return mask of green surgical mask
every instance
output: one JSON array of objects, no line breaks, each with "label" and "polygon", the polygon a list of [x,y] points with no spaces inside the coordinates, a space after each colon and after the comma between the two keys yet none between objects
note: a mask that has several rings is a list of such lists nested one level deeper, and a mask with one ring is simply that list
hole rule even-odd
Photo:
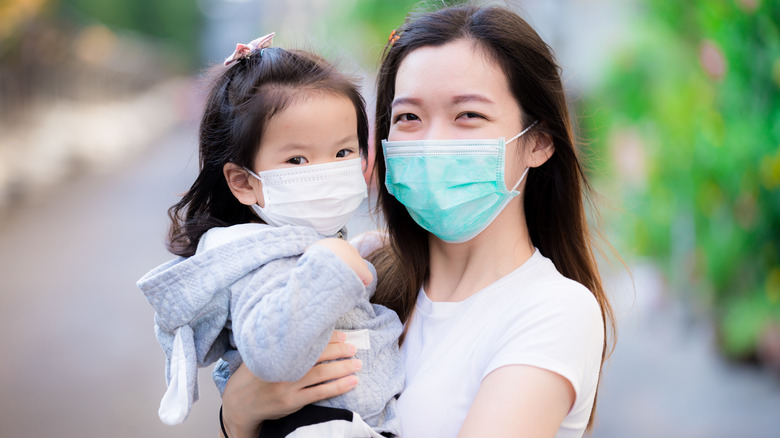
[{"label": "green surgical mask", "polygon": [[386,170],[385,184],[390,194],[403,204],[416,223],[446,242],[457,243],[468,241],[487,228],[512,199],[520,194],[516,190],[528,172],[528,167],[511,190],[507,190],[504,177],[505,169],[505,145],[520,137],[533,127],[535,122],[507,142],[503,138],[493,139],[382,141]]}]

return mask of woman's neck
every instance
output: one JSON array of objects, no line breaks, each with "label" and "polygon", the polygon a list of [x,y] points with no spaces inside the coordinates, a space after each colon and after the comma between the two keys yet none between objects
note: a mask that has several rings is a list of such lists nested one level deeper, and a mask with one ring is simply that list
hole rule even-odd
[{"label": "woman's neck", "polygon": [[528,234],[525,218],[521,209],[519,214],[506,208],[486,229],[473,239],[463,243],[447,243],[429,234],[429,247],[430,271],[424,286],[427,296],[433,301],[457,302],[468,298],[519,267],[533,255],[534,249]]}]

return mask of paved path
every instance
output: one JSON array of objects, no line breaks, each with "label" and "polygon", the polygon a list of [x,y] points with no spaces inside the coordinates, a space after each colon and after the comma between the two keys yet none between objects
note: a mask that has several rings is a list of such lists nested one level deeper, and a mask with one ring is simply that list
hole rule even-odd
[{"label": "paved path", "polygon": [[[155,415],[164,387],[162,371],[163,355],[152,335],[152,312],[134,283],[145,271],[170,257],[161,244],[167,224],[166,210],[188,186],[197,166],[192,125],[170,133],[140,158],[126,162],[123,168],[110,173],[86,175],[60,186],[45,197],[27,202],[0,222],[0,329],[2,333],[0,437],[195,437],[216,437],[219,400],[207,371],[200,374],[202,398],[184,425],[173,427],[163,426]],[[639,286],[635,305],[624,293],[617,304],[622,323],[618,348],[604,375],[596,437],[780,437],[780,379],[746,368],[727,365],[717,359],[706,331],[698,322],[691,323],[672,301],[664,300],[651,269],[636,268]],[[366,227],[364,216],[357,228]],[[627,289],[618,282],[615,290]]]},{"label": "paved path", "polygon": [[0,230],[0,268],[2,281],[0,299],[0,330],[3,334],[0,362],[2,405],[0,412],[0,437],[171,437],[216,436],[219,400],[207,372],[200,375],[203,401],[196,403],[190,419],[181,426],[167,427],[157,419],[156,410],[164,389],[163,366],[164,356],[153,336],[153,312],[134,283],[145,271],[170,258],[161,244],[167,223],[166,208],[176,201],[175,194],[185,190],[198,163],[193,151],[193,130],[181,129],[161,139],[144,157],[132,160],[110,174],[91,174],[61,185],[45,197],[21,206],[6,218]]},{"label": "paved path", "polygon": [[728,363],[718,355],[710,326],[702,315],[697,316],[669,296],[657,272],[649,265],[638,265],[632,268],[636,284],[635,296],[625,275],[614,275],[609,283],[619,320],[618,345],[612,358],[604,370],[598,409],[598,422],[593,435],[599,438],[655,438],[763,438],[780,437],[780,376],[751,366]]}]

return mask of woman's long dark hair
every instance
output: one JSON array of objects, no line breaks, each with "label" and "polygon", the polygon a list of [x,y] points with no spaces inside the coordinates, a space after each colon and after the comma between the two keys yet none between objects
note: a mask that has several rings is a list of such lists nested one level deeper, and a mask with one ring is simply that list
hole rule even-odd
[{"label": "woman's long dark hair", "polygon": [[199,130],[199,149],[200,171],[196,180],[180,201],[169,209],[168,213],[172,222],[168,236],[168,248],[172,253],[187,257],[194,254],[201,236],[211,228],[250,222],[259,220],[248,206],[241,204],[232,194],[223,173],[224,164],[231,162],[250,169],[259,148],[265,127],[269,120],[285,109],[293,102],[320,93],[344,96],[353,103],[357,116],[357,132],[361,156],[366,156],[368,143],[368,124],[364,101],[354,82],[320,57],[309,52],[276,48],[266,48],[234,63],[229,67],[217,66],[212,70],[213,82]]},{"label": "woman's long dark hair", "polygon": [[421,47],[440,46],[459,39],[471,41],[484,50],[506,75],[512,93],[523,110],[523,127],[540,120],[529,134],[551,136],[555,152],[544,164],[528,171],[524,200],[524,209],[531,241],[546,257],[550,258],[561,274],[582,284],[592,292],[600,306],[605,329],[605,342],[602,354],[602,364],[608,352],[607,327],[614,333],[614,317],[595,261],[582,195],[591,195],[591,189],[577,156],[560,74],[551,49],[524,20],[512,11],[499,7],[459,6],[411,15],[397,32],[398,37],[385,49],[377,84],[376,123],[376,152],[375,168],[379,183],[378,203],[388,227],[390,245],[375,252],[370,258],[377,268],[379,281],[373,301],[387,306],[396,311],[404,323],[411,317],[417,295],[429,270],[428,233],[414,222],[403,205],[389,194],[384,184],[386,172],[380,140],[387,138],[391,124],[391,104],[394,98],[396,75],[402,62],[409,53]]}]

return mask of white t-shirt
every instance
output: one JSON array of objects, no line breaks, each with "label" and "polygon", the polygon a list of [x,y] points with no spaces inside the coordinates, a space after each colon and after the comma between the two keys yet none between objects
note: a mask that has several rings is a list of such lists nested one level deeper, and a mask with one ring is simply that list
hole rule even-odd
[{"label": "white t-shirt", "polygon": [[599,306],[592,293],[580,284],[560,275],[552,263],[537,250],[525,264],[462,302],[432,302],[422,289],[418,295],[416,306],[402,349],[405,366],[405,387],[397,404],[403,438],[456,438],[484,377],[499,367],[515,364],[530,365],[557,373],[571,382],[576,393],[574,405],[562,424],[555,438],[581,438],[587,425],[597,387],[603,344],[603,324]]}]

